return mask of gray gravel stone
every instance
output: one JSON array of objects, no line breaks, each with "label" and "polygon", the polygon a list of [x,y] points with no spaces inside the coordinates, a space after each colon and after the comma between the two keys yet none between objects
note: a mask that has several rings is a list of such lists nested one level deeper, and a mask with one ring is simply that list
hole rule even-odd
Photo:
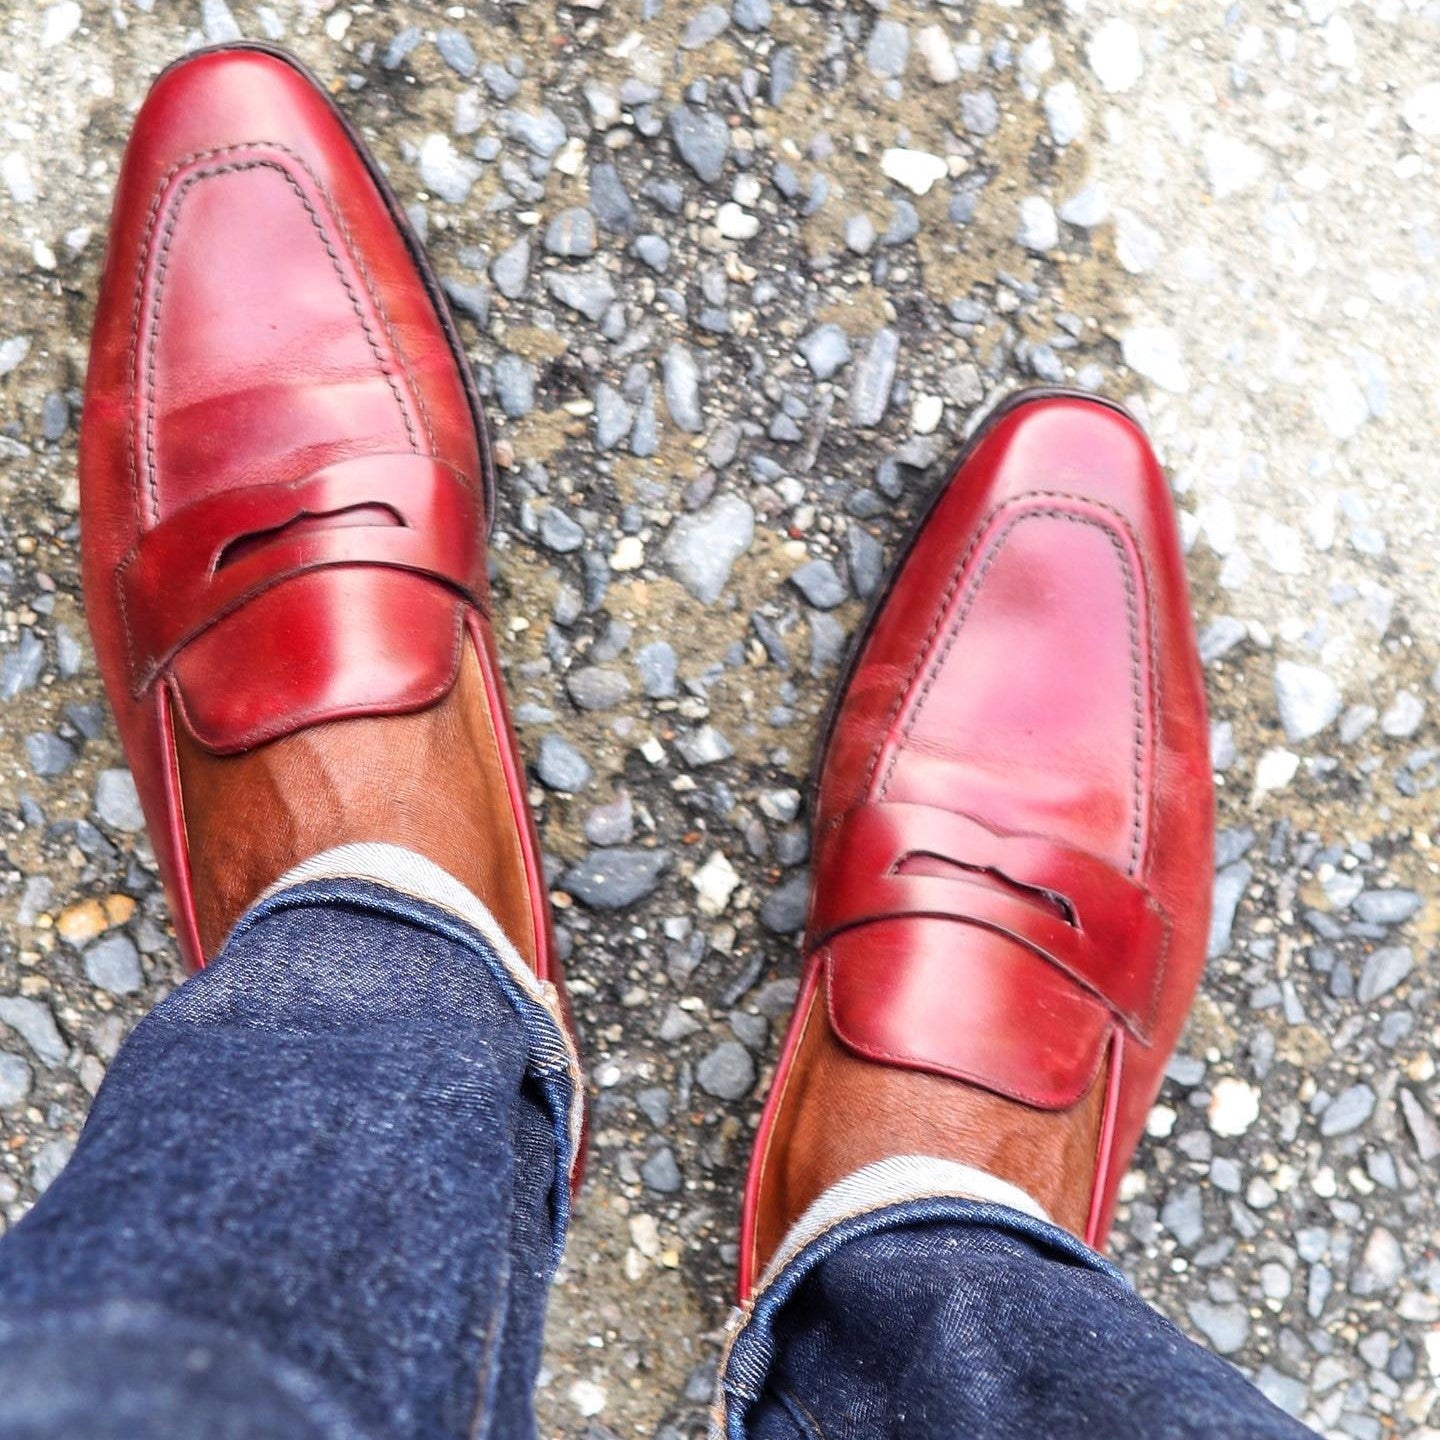
[{"label": "gray gravel stone", "polygon": [[1207,949],[1208,958],[1216,958],[1228,949],[1237,908],[1252,879],[1253,871],[1248,863],[1241,861],[1225,867],[1216,874],[1214,887],[1210,927]]},{"label": "gray gravel stone", "polygon": [[790,575],[789,580],[811,605],[823,610],[833,609],[846,599],[846,589],[834,565],[827,559],[818,559],[808,562]]},{"label": "gray gravel stone", "polygon": [[702,6],[691,15],[682,33],[680,44],[682,49],[691,50],[701,48],[711,43],[729,28],[731,16],[722,5],[712,3]]},{"label": "gray gravel stone", "polygon": [[436,48],[447,65],[458,74],[465,78],[470,78],[476,73],[478,62],[473,46],[464,34],[454,28],[446,27],[436,33]]},{"label": "gray gravel stone", "polygon": [[126,934],[109,934],[99,939],[84,952],[83,962],[85,973],[92,983],[113,996],[122,996],[141,989],[143,978],[138,949]]},{"label": "gray gravel stone", "polygon": [[418,26],[409,25],[404,27],[393,36],[380,60],[384,70],[393,71],[399,68],[405,60],[423,41],[424,35]]},{"label": "gray gravel stone", "polygon": [[910,38],[908,28],[899,21],[882,18],[877,20],[872,30],[866,53],[867,63],[872,74],[884,78],[902,76],[909,62]]},{"label": "gray gravel stone", "polygon": [[770,25],[772,13],[771,0],[735,0],[731,13],[735,24],[740,28],[751,33],[764,32]]},{"label": "gray gravel stone", "polygon": [[520,83],[504,66],[492,61],[481,66],[480,75],[486,89],[495,100],[505,103],[513,99],[519,93]]},{"label": "gray gravel stone", "polygon": [[696,1066],[696,1081],[707,1094],[722,1100],[739,1100],[749,1093],[754,1085],[756,1077],[754,1062],[748,1050],[739,1041],[721,1041]]},{"label": "gray gravel stone", "polygon": [[611,910],[624,908],[653,893],[673,859],[668,850],[610,847],[592,850],[581,863],[566,871],[561,880],[562,887],[576,899],[592,909]]},{"label": "gray gravel stone", "polygon": [[886,328],[876,332],[852,376],[849,400],[849,413],[852,424],[866,429],[878,425],[887,410],[899,355],[899,335],[893,330]]},{"label": "gray gravel stone", "polygon": [[699,390],[699,369],[693,354],[686,346],[675,342],[666,349],[662,362],[663,383],[666,405],[672,419],[683,431],[699,434],[703,426]]},{"label": "gray gravel stone", "polygon": [[41,433],[43,438],[52,443],[58,442],[68,430],[70,418],[70,408],[65,396],[56,390],[45,395],[41,411]]},{"label": "gray gravel stone", "polygon": [[63,1137],[48,1141],[38,1152],[31,1168],[31,1181],[37,1194],[43,1193],[64,1169],[74,1151],[75,1141]]},{"label": "gray gravel stone", "polygon": [[1249,1335],[1249,1316],[1243,1304],[1218,1305],[1201,1299],[1192,1303],[1186,1308],[1191,1322],[1214,1350],[1221,1355],[1232,1355],[1244,1347]]},{"label": "gray gravel stone", "polygon": [[594,322],[601,320],[617,296],[609,277],[600,272],[574,272],[552,271],[546,277],[547,286],[558,301]]},{"label": "gray gravel stone", "polygon": [[1356,989],[1356,997],[1361,1003],[1368,1004],[1393,990],[1410,974],[1414,964],[1412,951],[1409,947],[1393,946],[1377,950],[1366,959]]},{"label": "gray gravel stone", "polygon": [[637,237],[632,246],[633,253],[644,263],[657,274],[664,274],[669,265],[671,254],[671,246],[660,235],[648,234]]},{"label": "gray gravel stone", "polygon": [[794,88],[798,78],[799,54],[794,46],[781,46],[774,52],[771,59],[769,96],[772,107],[779,107]]},{"label": "gray gravel stone", "polygon": [[1059,231],[1056,213],[1049,201],[1042,196],[1034,195],[1025,197],[1020,204],[1020,218],[1015,238],[1018,244],[1033,252],[1043,254],[1052,250],[1059,244]]},{"label": "gray gravel stone", "polygon": [[670,1092],[661,1084],[653,1084],[635,1095],[635,1108],[659,1131],[670,1125],[670,1117],[675,1105],[671,1103]]},{"label": "gray gravel stone", "polygon": [[420,148],[417,168],[422,182],[426,189],[439,198],[452,204],[460,204],[466,201],[475,182],[483,171],[483,165],[459,153],[448,136],[436,133],[426,137]]},{"label": "gray gravel stone", "polygon": [[561,212],[552,218],[546,228],[544,244],[548,253],[565,258],[584,258],[594,254],[597,242],[595,220],[590,210],[576,207]]},{"label": "gray gravel stone", "polygon": [[673,1194],[682,1188],[683,1178],[672,1149],[667,1145],[662,1145],[652,1153],[640,1168],[641,1180],[647,1189],[657,1194]]},{"label": "gray gravel stone", "polygon": [[589,203],[601,228],[611,233],[627,233],[634,228],[636,221],[635,205],[624,185],[615,166],[611,164],[598,164],[591,167],[589,174]]},{"label": "gray gravel stone", "polygon": [[1415,891],[1404,889],[1377,889],[1363,891],[1355,901],[1353,907],[1357,916],[1368,924],[1388,926],[1403,923],[1417,913],[1422,904],[1421,897]]},{"label": "gray gravel stone", "polygon": [[38,681],[43,669],[45,656],[44,645],[28,627],[22,627],[16,645],[7,651],[0,665],[0,699],[9,700],[33,688]]},{"label": "gray gravel stone", "polygon": [[1405,1258],[1403,1248],[1395,1235],[1384,1226],[1376,1226],[1370,1233],[1361,1254],[1361,1266],[1350,1288],[1357,1294],[1379,1294],[1390,1290],[1405,1272]]},{"label": "gray gravel stone", "polygon": [[658,420],[656,412],[655,387],[647,384],[636,410],[635,421],[630,438],[630,453],[639,458],[648,458],[658,451]]},{"label": "gray gravel stone", "polygon": [[567,138],[564,124],[556,114],[547,108],[537,113],[514,110],[506,110],[499,119],[504,132],[528,147],[535,155],[548,159],[558,151]]},{"label": "gray gravel stone", "polygon": [[562,554],[575,552],[585,542],[584,528],[558,504],[552,504],[542,513],[539,523],[539,536],[542,544],[552,552]]},{"label": "gray gravel stone", "polygon": [[490,268],[490,276],[501,294],[511,299],[518,299],[523,295],[527,285],[531,260],[531,248],[528,240],[522,239],[507,249],[494,260]]},{"label": "gray gravel stone", "polygon": [[733,757],[734,748],[721,732],[712,725],[704,725],[693,731],[678,737],[674,743],[688,766],[699,767],[720,762]]},{"label": "gray gravel stone", "polygon": [[670,132],[679,157],[707,184],[717,181],[723,171],[730,144],[728,127],[722,117],[707,111],[698,110],[688,105],[680,105],[671,111],[668,118]]},{"label": "gray gravel stone", "polygon": [[5,1052],[0,1052],[0,1109],[15,1106],[24,1101],[30,1092],[33,1078],[30,1067],[21,1057]]},{"label": "gray gravel stone", "polygon": [[610,802],[592,807],[585,819],[583,828],[586,840],[592,845],[604,847],[629,844],[634,834],[634,813],[630,793],[622,788]]},{"label": "gray gravel stone", "polygon": [[851,585],[858,597],[864,599],[869,597],[877,590],[884,573],[884,552],[879,542],[864,527],[852,522],[846,530],[846,557]]},{"label": "gray gravel stone", "polygon": [[1319,1127],[1321,1136],[1330,1137],[1352,1133],[1368,1121],[1376,1105],[1375,1091],[1367,1084],[1361,1083],[1343,1090],[1320,1116]]},{"label": "gray gravel stone", "polygon": [[1045,114],[1052,138],[1057,146],[1064,147],[1073,143],[1084,135],[1086,127],[1086,116],[1078,89],[1073,82],[1061,81],[1047,90],[1044,99]]},{"label": "gray gravel stone", "polygon": [[488,325],[490,311],[491,295],[489,287],[482,283],[467,284],[450,276],[443,280],[442,285],[453,309],[473,320],[478,329],[484,330]]},{"label": "gray gravel stone", "polygon": [[584,711],[600,711],[614,709],[624,701],[630,692],[630,683],[623,671],[612,667],[594,665],[571,671],[566,677],[566,691],[577,706]]},{"label": "gray gravel stone", "polygon": [[536,775],[549,790],[565,793],[576,793],[588,786],[593,773],[586,759],[568,740],[557,734],[547,734],[542,738],[536,762]]},{"label": "gray gravel stone", "polygon": [[1189,1249],[1197,1245],[1204,1233],[1204,1225],[1202,1199],[1199,1188],[1194,1185],[1185,1185],[1171,1193],[1161,1211],[1161,1221],[1182,1247]]},{"label": "gray gravel stone", "polygon": [[218,44],[241,40],[243,33],[226,0],[201,0],[201,21],[207,43]]},{"label": "gray gravel stone", "polygon": [[603,382],[596,387],[593,397],[594,407],[594,436],[596,448],[603,454],[619,445],[629,433],[634,420],[634,412],[619,392]]},{"label": "gray gravel stone", "polygon": [[969,92],[962,95],[960,107],[962,123],[971,134],[982,137],[990,136],[998,129],[1000,115],[999,106],[994,93],[988,90]]},{"label": "gray gravel stone", "polygon": [[636,652],[635,661],[645,695],[652,699],[665,699],[676,695],[678,658],[673,647],[667,641],[655,641]]},{"label": "gray gravel stone", "polygon": [[823,612],[816,612],[809,617],[811,642],[810,647],[809,668],[812,676],[822,676],[837,667],[844,655],[848,637],[845,629],[833,615]]},{"label": "gray gravel stone", "polygon": [[1380,717],[1380,723],[1383,733],[1394,738],[1409,738],[1419,729],[1425,714],[1425,702],[1412,691],[1404,690],[1399,692]]},{"label": "gray gravel stone", "polygon": [[1399,1094],[1400,1110],[1422,1161],[1430,1163],[1440,1158],[1440,1126],[1411,1091],[1400,1089]]},{"label": "gray gravel stone", "polygon": [[95,797],[95,810],[102,822],[114,829],[130,833],[144,829],[144,818],[133,779],[128,770],[116,768],[101,771],[97,778]]},{"label": "gray gravel stone", "polygon": [[47,778],[61,775],[72,766],[78,755],[71,744],[51,732],[38,732],[27,736],[24,742],[27,759],[36,775]]},{"label": "gray gravel stone", "polygon": [[1233,616],[1223,615],[1217,617],[1204,627],[1199,636],[1199,653],[1203,664],[1210,664],[1227,654],[1247,638],[1248,628],[1244,622]]},{"label": "gray gravel stone", "polygon": [[1340,713],[1342,701],[1338,687],[1330,676],[1317,668],[1283,660],[1276,663],[1274,680],[1276,697],[1281,721],[1287,738],[1293,744],[1315,737],[1334,721]]},{"label": "gray gravel stone", "polygon": [[803,870],[789,877],[771,892],[763,902],[760,913],[761,922],[765,929],[776,935],[790,935],[798,932],[804,924],[809,898],[809,876]]},{"label": "gray gravel stone", "polygon": [[14,996],[0,996],[0,1021],[18,1033],[45,1064],[52,1066],[62,1063],[68,1054],[68,1049],[61,1036],[49,1007],[40,1001],[28,997]]},{"label": "gray gravel stone", "polygon": [[852,354],[846,332],[838,324],[828,323],[818,327],[803,338],[798,347],[809,368],[818,380],[828,380],[850,361]]},{"label": "gray gravel stone", "polygon": [[750,548],[754,534],[754,512],[748,503],[736,496],[720,495],[704,508],[677,521],[672,528],[664,546],[664,559],[674,575],[695,598],[706,604],[713,604],[720,596],[736,560]]},{"label": "gray gravel stone", "polygon": [[504,413],[512,418],[526,415],[534,408],[535,394],[535,371],[531,363],[517,355],[506,353],[497,358],[492,368],[492,376],[497,398]]},{"label": "gray gravel stone", "polygon": [[868,216],[861,213],[847,217],[844,228],[844,235],[847,248],[857,255],[867,255],[874,247],[878,238],[876,228]]}]

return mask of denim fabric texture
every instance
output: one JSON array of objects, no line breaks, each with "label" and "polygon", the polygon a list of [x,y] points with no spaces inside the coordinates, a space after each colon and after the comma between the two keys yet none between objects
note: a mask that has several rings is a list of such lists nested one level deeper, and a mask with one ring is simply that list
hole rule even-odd
[{"label": "denim fabric texture", "polygon": [[[0,1245],[0,1440],[523,1440],[534,1435],[533,1400],[547,1294],[568,1221],[573,1062],[551,1014],[512,974],[480,932],[451,911],[375,882],[329,876],[270,893],[247,915],[214,965],[182,986],[135,1029],[112,1065],[69,1166]],[[726,1440],[1200,1440],[1298,1440],[1309,1433],[1139,1300],[1117,1271],[1063,1231],[1004,1205],[937,1196],[847,1214],[802,1247],[764,1286],[726,1352],[718,1423]]]},{"label": "denim fabric texture", "polygon": [[715,1430],[727,1440],[1126,1440],[1311,1440],[1313,1433],[1273,1406],[1228,1363],[1191,1341],[1138,1297],[1119,1271],[1065,1231],[1013,1209],[958,1198],[934,1197],[885,1207],[841,1220],[803,1249],[763,1286],[745,1313],[722,1366]]},{"label": "denim fabric texture", "polygon": [[551,1017],[516,986],[479,934],[448,913],[372,883],[330,879],[276,892],[252,909],[215,962],[176,991],[134,1030],[111,1066],[70,1164],[0,1245],[0,1435],[6,1440],[430,1440],[517,1439],[534,1433],[532,1402],[547,1291],[568,1221],[570,1071]]}]

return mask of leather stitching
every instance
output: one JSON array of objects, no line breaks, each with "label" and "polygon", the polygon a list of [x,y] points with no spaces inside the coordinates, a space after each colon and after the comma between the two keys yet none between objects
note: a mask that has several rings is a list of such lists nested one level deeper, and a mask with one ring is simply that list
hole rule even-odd
[{"label": "leather stitching", "polygon": [[424,390],[416,381],[382,300],[364,259],[362,248],[355,240],[340,206],[336,203],[327,186],[302,155],[280,142],[271,141],[263,143],[263,148],[272,149],[287,156],[300,166],[323,198],[339,232],[346,243],[347,250],[360,275],[378,318],[390,343],[392,353],[403,373],[420,412],[433,456],[439,456],[438,443]]},{"label": "leather stitching", "polygon": [[340,207],[323,181],[302,155],[278,141],[261,142],[255,148],[277,151],[292,160],[303,170],[325,202],[331,217],[345,242],[347,251],[361,277],[378,319],[390,343],[391,352],[402,371],[421,416],[433,456],[439,456],[438,443],[424,390],[416,381],[383,302],[364,259],[362,247],[357,243]]},{"label": "leather stitching", "polygon": [[[414,422],[402,391],[320,214],[293,175],[279,161],[256,158],[209,166],[187,177],[171,200],[155,272],[155,292],[149,312],[150,333],[145,356],[145,428],[146,471],[152,524],[159,517],[158,476],[154,451],[155,395],[155,356],[167,268],[184,198],[202,180],[258,168],[273,169],[289,186],[305,210],[346,293],[379,370],[394,395],[413,451],[421,452]],[[173,166],[155,192],[141,242],[132,323],[132,375],[138,360],[139,313],[152,236],[164,195],[176,174],[197,161],[270,150],[284,154],[299,164],[325,199],[357,265],[411,389],[418,395],[390,326],[371,287],[368,275],[355,257],[353,243],[327,193],[304,159],[281,144],[255,143],[195,153],[185,157]],[[139,478],[135,470],[135,443],[131,446],[132,479],[138,500]],[[435,439],[431,430],[432,454]]]},{"label": "leather stitching", "polygon": [[[1027,509],[1010,519],[990,542],[977,572],[970,579],[969,593],[947,631],[940,652],[932,658],[932,647],[976,550],[992,524],[1004,510],[1038,499],[1062,499],[1094,506],[1112,515],[1124,528],[1138,558],[1140,550],[1124,516],[1105,503],[1065,492],[1039,491],[997,505],[984,517],[951,578],[930,630],[888,716],[881,739],[871,758],[864,789],[868,790],[895,725],[923,668],[929,663],[929,674],[899,739],[908,740],[989,571],[1015,527],[1027,518],[1053,518],[1098,529],[1116,551],[1124,578],[1130,646],[1132,706],[1134,733],[1132,753],[1132,827],[1127,873],[1133,877],[1138,867],[1144,831],[1143,763],[1145,748],[1144,703],[1136,588],[1130,555],[1110,527],[1095,518],[1052,507]],[[884,801],[900,754],[898,743],[893,749],[877,792],[876,801]]]}]

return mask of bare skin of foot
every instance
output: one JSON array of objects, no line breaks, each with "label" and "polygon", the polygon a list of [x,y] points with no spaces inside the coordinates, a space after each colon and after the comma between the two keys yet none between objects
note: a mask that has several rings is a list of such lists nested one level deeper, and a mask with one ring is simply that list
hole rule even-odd
[{"label": "bare skin of foot", "polygon": [[208,955],[216,952],[247,905],[292,866],[324,850],[352,841],[390,842],[420,852],[463,883],[489,907],[523,956],[534,960],[534,926],[514,812],[504,789],[495,728],[486,703],[478,662],[467,644],[456,684],[445,699],[421,713],[320,724],[237,756],[212,756],[177,728],[182,794],[201,939]]},{"label": "bare skin of foot", "polygon": [[826,1188],[869,1163],[899,1155],[925,1155],[962,1162],[1025,1189],[1063,1229],[1083,1235],[1088,1216],[1105,1089],[1103,1073],[1076,1107],[1060,1113],[1039,1110],[949,1078],[875,1063],[852,1055],[833,1035],[821,999],[813,1006],[803,1041],[804,1061],[791,1066],[783,1133],[777,1130],[767,1153],[767,1182],[779,1203],[767,1208],[758,1238],[760,1254],[773,1253],[785,1231]]}]

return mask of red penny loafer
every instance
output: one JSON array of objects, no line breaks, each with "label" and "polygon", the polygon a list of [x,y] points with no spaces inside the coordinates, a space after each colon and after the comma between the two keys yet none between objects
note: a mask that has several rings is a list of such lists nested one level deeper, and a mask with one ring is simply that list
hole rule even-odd
[{"label": "red penny loafer", "polygon": [[[1096,1247],[1106,1240],[1119,1181],[1140,1135],[1203,968],[1211,892],[1213,805],[1205,706],[1181,552],[1166,483],[1138,426],[1114,406],[1086,397],[1038,392],[1015,399],[988,420],[921,523],[855,651],[824,741],[815,809],[813,881],[801,992],[756,1142],[744,1206],[740,1293],[747,1295],[791,1222],[836,1175],[797,1175],[796,1156],[822,1153],[815,1128],[872,1126],[871,1159],[925,1144],[925,1106],[945,1133],[983,1135],[998,1126],[1030,1127],[1006,1178],[1029,1189],[1037,1165],[1067,1168],[1077,1232]],[[835,1083],[845,1075],[844,1115],[835,1114]]]},{"label": "red penny loafer", "polygon": [[[416,240],[370,157],[327,96],[292,59],[262,47],[239,45],[198,53],[165,72],[142,107],[122,166],[95,325],[80,449],[84,585],[96,652],[145,812],[185,960],[199,966],[216,948],[233,913],[206,910],[221,883],[213,866],[197,900],[196,855],[280,828],[306,844],[306,810],[338,792],[347,760],[396,742],[398,790],[373,795],[373,814],[344,838],[396,839],[426,803],[438,807],[437,766],[467,770],[467,803],[429,826],[456,832],[454,873],[483,862],[495,883],[483,897],[542,980],[557,980],[539,850],[527,806],[523,770],[506,715],[489,621],[484,534],[491,513],[492,469],[477,393],[450,315]],[[228,886],[239,905],[275,874],[255,868]]]}]

